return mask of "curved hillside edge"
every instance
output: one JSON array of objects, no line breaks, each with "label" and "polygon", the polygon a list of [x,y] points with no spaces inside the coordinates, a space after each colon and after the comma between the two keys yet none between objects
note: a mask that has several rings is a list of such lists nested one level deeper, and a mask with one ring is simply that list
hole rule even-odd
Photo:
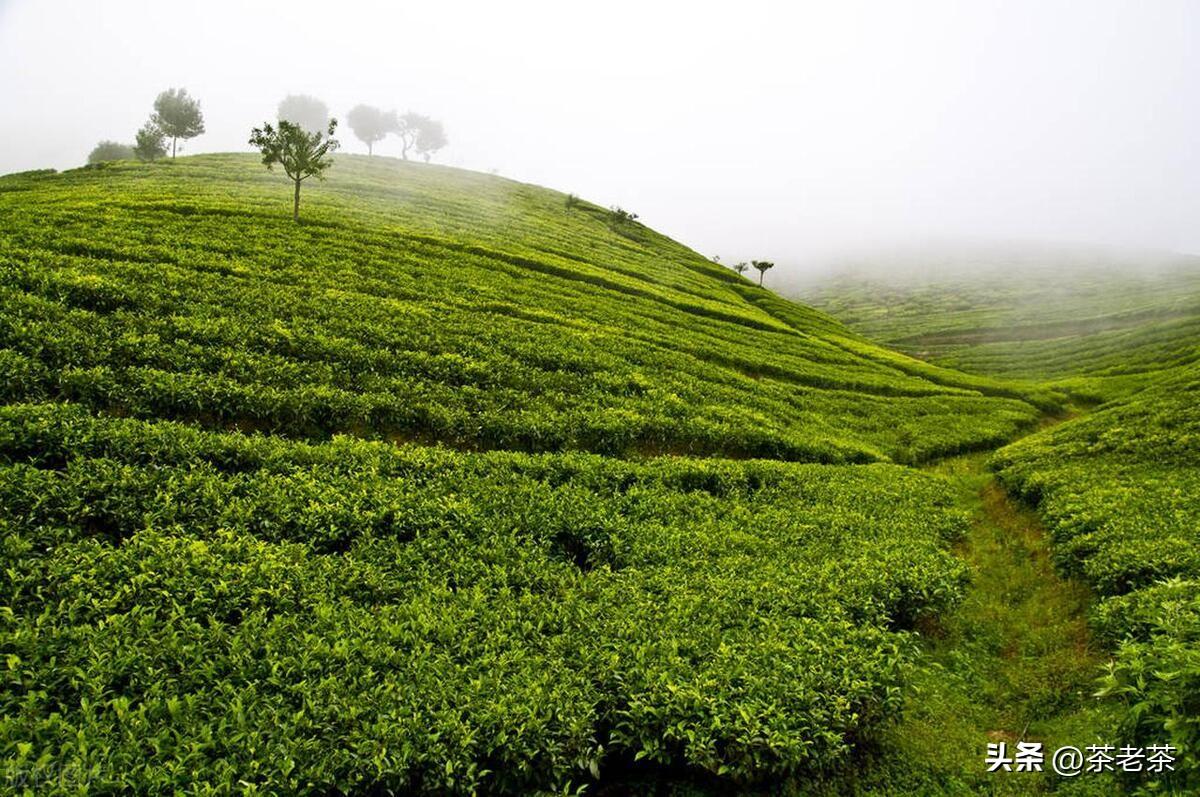
[{"label": "curved hillside edge", "polygon": [[216,155],[156,164],[120,164],[47,176],[0,178],[0,208],[8,222],[0,234],[5,310],[0,330],[14,400],[67,400],[105,412],[320,439],[336,433],[448,445],[467,450],[586,451],[621,456],[680,454],[834,462],[913,461],[1006,440],[1036,419],[1044,394],[904,365],[884,350],[859,342],[825,316],[778,299],[640,224],[612,228],[601,209],[586,203],[569,208],[559,193],[481,174],[375,158],[341,156],[327,181],[305,188],[304,223],[295,226],[286,215],[287,187],[248,155]]},{"label": "curved hillside edge", "polygon": [[805,782],[847,769],[899,715],[918,651],[912,631],[961,600],[967,571],[951,550],[966,524],[945,479],[898,465],[1007,440],[1040,414],[1032,403],[906,372],[820,314],[782,301],[643,226],[611,227],[603,210],[542,189],[465,171],[341,156],[325,183],[305,187],[301,224],[291,222],[287,185],[249,156],[227,155],[0,179],[0,516],[7,688],[0,691],[0,764],[53,795],[78,793],[77,772],[92,792],[432,793],[631,792],[639,778],[710,784],[717,791]]},{"label": "curved hillside edge", "polygon": [[969,252],[935,253],[915,262],[890,263],[884,254],[876,262],[815,278],[797,294],[869,338],[946,369],[1008,380],[1037,380],[1046,388],[1085,403],[1098,403],[1132,394],[1157,380],[1159,374],[1200,360],[1200,257],[1168,253],[1057,249],[1042,252],[1032,246],[1010,252],[985,252],[972,260]]}]

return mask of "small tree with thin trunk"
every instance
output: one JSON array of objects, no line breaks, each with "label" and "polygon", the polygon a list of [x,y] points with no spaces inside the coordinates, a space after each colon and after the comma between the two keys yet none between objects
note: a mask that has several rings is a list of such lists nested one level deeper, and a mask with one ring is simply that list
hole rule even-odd
[{"label": "small tree with thin trunk", "polygon": [[162,132],[165,137],[171,139],[171,157],[175,158],[178,139],[190,139],[205,132],[203,117],[198,101],[189,96],[187,90],[171,88],[159,94],[154,103],[154,112],[149,121]]},{"label": "small tree with thin trunk", "polygon": [[411,111],[407,111],[398,118],[398,125],[395,131],[401,140],[402,158],[408,160],[409,149],[414,149],[428,161],[428,156],[448,143],[442,123],[427,116]]},{"label": "small tree with thin trunk", "polygon": [[136,134],[134,152],[138,159],[151,162],[160,157],[164,157],[166,153],[164,133],[152,122],[148,121]]},{"label": "small tree with thin trunk", "polygon": [[774,262],[753,260],[751,264],[760,274],[759,286],[763,286],[763,278],[766,272],[775,266]]},{"label": "small tree with thin trunk", "polygon": [[323,172],[333,164],[330,154],[338,148],[338,141],[333,138],[337,124],[336,119],[330,120],[326,132],[309,133],[298,125],[284,120],[278,121],[278,129],[265,122],[262,128],[253,128],[249,143],[262,152],[264,164],[271,170],[275,164],[281,165],[287,175],[294,183],[294,196],[293,217],[298,223],[301,185],[302,181],[313,176],[324,179]]},{"label": "small tree with thin trunk", "polygon": [[347,121],[356,137],[365,143],[368,147],[369,156],[373,154],[373,144],[387,136],[389,133],[398,132],[399,125],[395,112],[385,112],[374,106],[360,104],[351,109],[347,115]]},{"label": "small tree with thin trunk", "polygon": [[749,266],[746,262],[739,262],[733,266],[732,265],[733,270],[740,275],[743,274],[748,270]]}]

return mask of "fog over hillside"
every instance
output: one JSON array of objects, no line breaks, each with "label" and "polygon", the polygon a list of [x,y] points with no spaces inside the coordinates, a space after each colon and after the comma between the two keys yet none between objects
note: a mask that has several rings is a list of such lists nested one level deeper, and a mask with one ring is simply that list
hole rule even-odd
[{"label": "fog over hillside", "polygon": [[1102,276],[1107,274],[1152,282],[1159,280],[1200,280],[1200,255],[1154,249],[1026,240],[988,241],[964,239],[905,243],[891,246],[848,247],[812,261],[812,268],[778,275],[776,287],[780,292],[802,298],[805,289],[844,279],[868,281],[881,286],[911,287],[951,285],[960,282],[985,289],[991,279],[1037,280],[1040,288],[1053,287],[1071,293],[1073,280],[1082,275]]},{"label": "fog over hillside", "polygon": [[[724,263],[763,257],[780,263],[767,284],[865,247],[887,248],[927,239],[1037,239],[1200,253],[1200,155],[1200,5],[1190,0],[1072,2],[1065,0],[703,4],[612,2],[600,4],[447,2],[432,4],[269,2],[153,3],[139,0],[87,3],[58,0],[0,0],[0,172],[78,166],[99,139],[131,140],[159,90],[184,86],[203,103],[208,132],[186,145],[187,153],[245,150],[250,127],[269,118],[285,93],[318,95],[340,116],[359,102],[420,111],[445,121],[451,144],[437,160],[540,184],[638,212],[644,221]],[[366,150],[343,129],[347,150]],[[397,146],[384,143],[377,152],[397,156]]]}]

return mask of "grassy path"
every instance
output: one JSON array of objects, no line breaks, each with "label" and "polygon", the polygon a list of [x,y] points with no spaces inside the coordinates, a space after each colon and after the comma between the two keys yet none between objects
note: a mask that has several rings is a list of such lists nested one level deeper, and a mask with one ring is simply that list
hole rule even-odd
[{"label": "grassy path", "polygon": [[889,787],[873,787],[875,765],[856,790],[871,794],[1041,794],[1045,793],[1110,794],[1114,784],[1094,776],[1065,781],[1052,773],[985,773],[985,747],[988,742],[1042,741],[1048,752],[1064,744],[1081,746],[1106,740],[1109,717],[1091,694],[1105,657],[1092,643],[1085,620],[1091,596],[1084,585],[1059,578],[1052,565],[1046,535],[1035,513],[1011,500],[985,467],[988,452],[947,459],[929,468],[951,480],[971,518],[969,532],[956,551],[970,567],[972,580],[963,602],[953,611],[923,626],[925,662],[915,674],[905,718],[883,739],[879,773]]}]

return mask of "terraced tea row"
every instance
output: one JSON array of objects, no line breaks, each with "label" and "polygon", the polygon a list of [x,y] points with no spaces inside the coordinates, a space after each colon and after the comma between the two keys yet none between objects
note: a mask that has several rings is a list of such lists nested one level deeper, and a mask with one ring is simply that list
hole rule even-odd
[{"label": "terraced tea row", "polygon": [[1125,400],[1112,403],[1090,415],[1003,448],[992,461],[1002,481],[1011,490],[1036,504],[1051,527],[1058,564],[1067,572],[1083,577],[1102,598],[1094,613],[1094,626],[1116,647],[1115,662],[1106,681],[1106,691],[1127,707],[1122,731],[1127,744],[1172,744],[1181,751],[1181,764],[1170,780],[1180,789],[1200,786],[1200,724],[1195,701],[1200,692],[1200,500],[1200,368],[1192,365]]},{"label": "terraced tea row", "polygon": [[1094,402],[1129,394],[1153,382],[1159,373],[1200,359],[1200,259],[1181,255],[1097,253],[1031,249],[1022,256],[1000,253],[961,262],[900,262],[888,273],[878,264],[858,273],[842,273],[819,279],[796,293],[867,336],[943,366],[978,374],[1044,381],[1079,398]]},{"label": "terraced tea row", "polygon": [[734,781],[772,780],[844,765],[854,745],[870,738],[897,708],[912,647],[903,629],[957,599],[965,571],[945,549],[964,524],[942,480],[894,465],[839,466],[665,458],[640,464],[581,454],[475,454],[341,438],[319,444],[203,430],[183,424],[97,417],[76,405],[42,404],[0,408],[0,441],[6,688],[0,691],[0,742],[11,770],[46,776],[77,771],[94,790],[229,792],[239,781],[267,792],[525,790],[617,778],[634,761],[706,771]]},{"label": "terraced tea row", "polygon": [[174,163],[0,179],[0,204],[7,222],[0,234],[0,343],[8,400],[71,400],[99,410],[320,438],[339,432],[485,448],[539,451],[578,449],[621,455],[668,452],[834,462],[907,461],[997,444],[1061,401],[1061,396],[1032,386],[958,374],[882,350],[815,312],[785,303],[642,226],[614,232],[586,202],[569,209],[554,192],[451,170],[340,159],[329,185],[314,193],[313,222],[298,227],[265,206],[279,188],[245,156],[208,156]]}]

